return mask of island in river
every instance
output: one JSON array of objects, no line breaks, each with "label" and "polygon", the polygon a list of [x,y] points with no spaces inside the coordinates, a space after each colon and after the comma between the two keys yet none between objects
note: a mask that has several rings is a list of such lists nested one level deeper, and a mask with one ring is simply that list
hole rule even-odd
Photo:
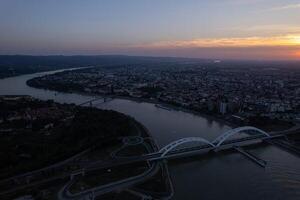
[{"label": "island in river", "polygon": [[[25,195],[30,196],[34,199],[57,199],[57,193],[70,178],[70,174],[82,169],[90,164],[95,162],[108,163],[120,158],[145,154],[158,149],[145,128],[131,117],[111,110],[103,110],[95,108],[78,106],[71,104],[61,104],[50,101],[41,101],[28,96],[0,96],[0,166],[1,170],[0,177],[0,193],[1,199],[11,199]],[[129,165],[112,168],[100,168],[81,177],[77,177],[69,191],[74,194],[97,187],[144,173],[151,167],[146,163],[138,163],[133,166]],[[122,192],[122,196],[128,195],[136,199],[134,190],[138,188],[146,193],[148,191],[157,195],[168,195],[169,186],[168,178],[165,174],[165,167],[160,165],[153,175],[146,180],[141,181],[139,185],[135,185],[135,189],[128,188]],[[120,198],[120,193],[111,192],[105,196]]]}]

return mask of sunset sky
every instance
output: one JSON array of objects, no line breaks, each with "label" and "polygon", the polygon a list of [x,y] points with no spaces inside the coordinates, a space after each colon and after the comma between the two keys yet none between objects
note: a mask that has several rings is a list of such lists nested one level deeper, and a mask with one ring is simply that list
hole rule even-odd
[{"label": "sunset sky", "polygon": [[139,55],[154,56],[172,56],[223,59],[275,59],[300,60],[300,0],[0,0],[0,54],[67,55],[81,54],[86,55],[109,54]]}]

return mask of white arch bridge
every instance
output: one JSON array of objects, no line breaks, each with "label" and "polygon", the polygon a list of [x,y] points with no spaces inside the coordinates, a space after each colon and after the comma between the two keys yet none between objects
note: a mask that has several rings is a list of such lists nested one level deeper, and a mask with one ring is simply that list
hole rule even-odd
[{"label": "white arch bridge", "polygon": [[190,143],[195,143],[195,142],[206,145],[207,146],[214,149],[217,149],[223,145],[231,137],[242,133],[251,131],[252,132],[256,134],[251,136],[247,138],[241,138],[234,141],[237,143],[240,141],[245,141],[258,138],[265,138],[265,139],[273,137],[273,136],[262,130],[254,127],[248,126],[243,126],[245,127],[240,127],[233,129],[227,131],[212,141],[212,142],[200,137],[190,137],[184,138],[174,141],[160,149],[159,153],[161,154],[160,156],[161,158],[165,157],[168,153],[173,151],[174,150],[179,146]]}]

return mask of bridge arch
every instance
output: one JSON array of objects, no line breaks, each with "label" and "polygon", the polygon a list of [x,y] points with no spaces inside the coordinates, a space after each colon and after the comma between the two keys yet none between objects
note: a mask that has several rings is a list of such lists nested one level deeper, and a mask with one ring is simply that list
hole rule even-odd
[{"label": "bridge arch", "polygon": [[243,126],[245,127],[240,127],[233,129],[230,130],[224,133],[218,137],[212,142],[215,146],[216,147],[218,147],[225,141],[230,137],[237,134],[241,133],[241,132],[250,130],[258,132],[268,137],[270,137],[270,135],[266,132],[260,129],[250,126]]},{"label": "bridge arch", "polygon": [[178,146],[186,143],[197,142],[199,142],[207,144],[211,146],[211,147],[215,147],[215,145],[209,141],[203,138],[199,137],[186,137],[188,138],[183,138],[170,143],[171,144],[169,144],[165,146],[162,149],[161,148],[159,152],[162,153],[161,157],[163,157],[168,153],[174,149]]}]

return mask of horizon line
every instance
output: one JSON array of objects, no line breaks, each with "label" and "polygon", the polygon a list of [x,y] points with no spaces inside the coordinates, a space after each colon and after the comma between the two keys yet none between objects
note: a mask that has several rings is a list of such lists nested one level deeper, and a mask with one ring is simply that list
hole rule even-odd
[{"label": "horizon line", "polygon": [[171,56],[165,56],[145,55],[137,55],[117,54],[21,54],[18,53],[14,54],[0,54],[0,56],[19,56],[38,57],[77,57],[88,57],[107,56],[111,56],[130,57],[137,57],[154,58],[158,58],[185,59],[203,60],[218,61],[258,61],[256,62],[264,61],[283,62],[300,62],[300,58],[290,59],[271,59],[265,58],[253,59],[249,59],[229,58],[224,59],[220,58],[205,58],[197,57]]}]

